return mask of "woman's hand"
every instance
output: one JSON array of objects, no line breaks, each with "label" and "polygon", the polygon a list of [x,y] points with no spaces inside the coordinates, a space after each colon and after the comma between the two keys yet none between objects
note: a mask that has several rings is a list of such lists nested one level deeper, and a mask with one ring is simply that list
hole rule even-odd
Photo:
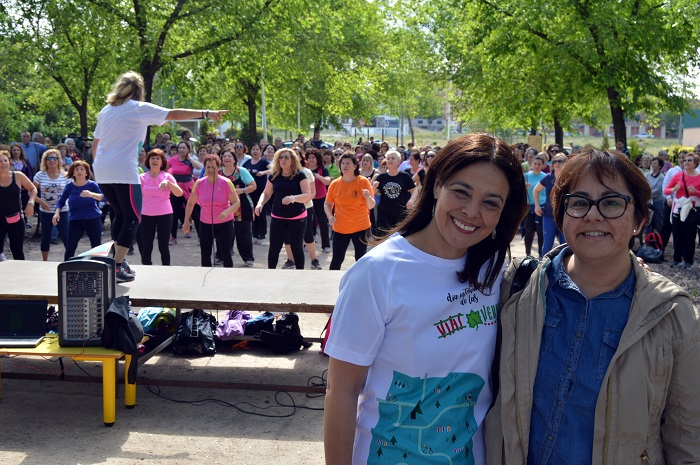
[{"label": "woman's hand", "polygon": [[329,225],[333,226],[336,222],[336,217],[334,216],[328,216],[328,219]]},{"label": "woman's hand", "polygon": [[261,212],[262,212],[263,206],[259,204],[255,206],[254,212],[255,216],[260,216]]},{"label": "woman's hand", "polygon": [[83,190],[80,194],[80,197],[87,198],[93,198],[94,200],[95,194],[92,192],[87,190]]},{"label": "woman's hand", "polygon": [[228,110],[219,110],[217,111],[208,111],[208,118],[214,121],[219,121],[222,119],[222,115],[229,112]]},{"label": "woman's hand", "polygon": [[296,197],[293,195],[288,195],[290,196],[285,196],[282,200],[282,204],[284,205],[288,205],[294,203],[295,203]]},{"label": "woman's hand", "polygon": [[185,234],[189,234],[191,230],[190,222],[191,221],[187,220],[183,222],[182,230]]},{"label": "woman's hand", "polygon": [[363,189],[362,192],[363,197],[368,198],[372,197],[371,196],[371,192],[367,189]]},{"label": "woman's hand", "polygon": [[59,213],[55,213],[52,218],[52,224],[55,226],[59,223],[60,219],[60,215]]},{"label": "woman's hand", "polygon": [[691,186],[688,187],[688,193],[695,195],[697,191],[696,191],[695,187],[691,185]]},{"label": "woman's hand", "polygon": [[406,207],[408,210],[412,210],[414,208],[415,204],[415,202],[411,199],[407,202]]},{"label": "woman's hand", "polygon": [[539,204],[535,204],[534,207],[534,211],[536,215],[541,217],[542,215],[542,209]]},{"label": "woman's hand", "polygon": [[27,203],[27,205],[24,210],[25,218],[27,218],[27,220],[33,216],[34,214],[34,204],[32,203]]},{"label": "woman's hand", "polygon": [[218,215],[218,219],[223,221],[224,219],[225,221],[228,215],[226,212],[226,210],[224,210]]},{"label": "woman's hand", "polygon": [[164,191],[169,189],[169,182],[168,180],[164,180],[159,184],[159,188]]}]

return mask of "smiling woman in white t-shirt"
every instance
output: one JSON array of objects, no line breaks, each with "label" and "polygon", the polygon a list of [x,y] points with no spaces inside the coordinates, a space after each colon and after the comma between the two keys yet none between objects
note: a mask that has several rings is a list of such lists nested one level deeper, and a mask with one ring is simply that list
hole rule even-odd
[{"label": "smiling woman in white t-shirt", "polygon": [[213,111],[209,110],[168,109],[145,102],[145,90],[143,78],[140,74],[130,71],[119,77],[107,99],[107,104],[99,114],[92,147],[94,161],[93,166],[96,181],[116,214],[112,226],[112,236],[115,241],[115,260],[117,264],[117,281],[121,282],[134,280],[134,274],[124,259],[134,240],[141,216],[141,188],[138,167],[138,156],[145,139],[148,126],[162,124],[166,121],[205,118],[219,121],[226,110]]},{"label": "smiling woman in white t-shirt", "polygon": [[406,219],[396,227],[393,234],[358,261],[344,274],[325,351],[330,357],[325,409],[324,434],[326,464],[407,463],[435,463],[428,458],[443,457],[443,462],[485,464],[484,442],[480,426],[493,398],[491,374],[497,331],[497,308],[504,264],[509,246],[527,209],[525,184],[520,165],[505,142],[485,134],[473,134],[452,141],[440,150],[428,171],[417,204]]}]

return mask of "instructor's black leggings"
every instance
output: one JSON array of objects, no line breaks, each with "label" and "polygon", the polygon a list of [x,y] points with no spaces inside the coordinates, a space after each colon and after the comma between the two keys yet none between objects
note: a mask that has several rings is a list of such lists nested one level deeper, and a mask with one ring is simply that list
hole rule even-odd
[{"label": "instructor's black leggings", "polygon": [[115,214],[111,229],[112,239],[120,246],[127,248],[131,248],[135,238],[141,217],[142,193],[140,184],[99,184],[100,189],[109,203]]}]

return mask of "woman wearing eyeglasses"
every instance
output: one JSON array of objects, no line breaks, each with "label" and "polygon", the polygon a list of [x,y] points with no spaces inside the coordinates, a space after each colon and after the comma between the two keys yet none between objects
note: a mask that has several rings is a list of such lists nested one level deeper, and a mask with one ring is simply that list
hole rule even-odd
[{"label": "woman wearing eyeglasses", "polygon": [[562,232],[558,229],[554,220],[553,212],[551,202],[551,192],[559,173],[568,159],[566,155],[560,153],[555,155],[552,161],[552,172],[546,176],[536,184],[533,190],[533,197],[538,198],[542,190],[545,190],[546,195],[546,199],[543,205],[535,203],[534,208],[535,215],[541,218],[542,224],[542,233],[543,239],[542,254],[545,254],[552,249],[555,236],[560,244],[564,244],[565,240]]},{"label": "woman wearing eyeglasses", "polygon": [[506,270],[501,295],[502,342],[500,347],[499,394],[485,422],[487,464],[667,464],[698,463],[700,456],[700,396],[696,395],[700,379],[700,315],[693,307],[689,295],[667,279],[642,267],[629,249],[629,241],[646,222],[651,190],[643,174],[627,157],[616,151],[601,151],[588,145],[566,163],[551,193],[555,220],[567,239],[567,243],[549,252],[528,280],[524,290],[508,298],[516,268]]},{"label": "woman wearing eyeglasses", "polygon": [[258,202],[254,212],[256,216],[260,216],[266,202],[272,198],[273,202],[270,226],[270,243],[268,251],[268,269],[275,269],[279,260],[279,255],[286,235],[289,239],[290,245],[296,269],[304,269],[304,260],[303,241],[306,228],[306,219],[307,213],[305,203],[313,198],[309,181],[302,170],[301,162],[292,148],[282,148],[276,152],[272,164],[272,172],[268,179],[266,186]]},{"label": "woman wearing eyeglasses", "polygon": [[673,239],[674,255],[671,267],[682,267],[688,269],[692,269],[694,261],[695,249],[695,239],[698,225],[693,222],[693,217],[682,218],[681,212],[683,205],[690,204],[694,207],[700,208],[700,174],[697,170],[699,158],[697,154],[689,153],[683,157],[683,170],[673,176],[664,191],[665,195],[671,195],[673,199],[671,220]]},{"label": "woman wearing eyeglasses", "polygon": [[[41,227],[41,243],[40,248],[43,261],[48,261],[53,226],[52,222],[56,205],[69,181],[62,167],[62,161],[60,153],[57,149],[49,149],[43,154],[40,164],[40,170],[34,177],[33,182],[41,194],[36,200],[40,207],[39,214],[39,219]],[[60,220],[57,226],[60,238],[65,248],[67,243],[68,235],[68,214],[69,206],[65,205],[59,213]]]}]

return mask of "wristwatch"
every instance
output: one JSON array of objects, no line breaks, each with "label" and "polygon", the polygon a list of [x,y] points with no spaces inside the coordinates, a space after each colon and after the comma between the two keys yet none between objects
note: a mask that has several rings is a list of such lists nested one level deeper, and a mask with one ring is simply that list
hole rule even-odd
[{"label": "wristwatch", "polygon": [[29,203],[28,204],[32,205],[33,206],[35,205],[35,201],[31,200],[27,202]]}]

